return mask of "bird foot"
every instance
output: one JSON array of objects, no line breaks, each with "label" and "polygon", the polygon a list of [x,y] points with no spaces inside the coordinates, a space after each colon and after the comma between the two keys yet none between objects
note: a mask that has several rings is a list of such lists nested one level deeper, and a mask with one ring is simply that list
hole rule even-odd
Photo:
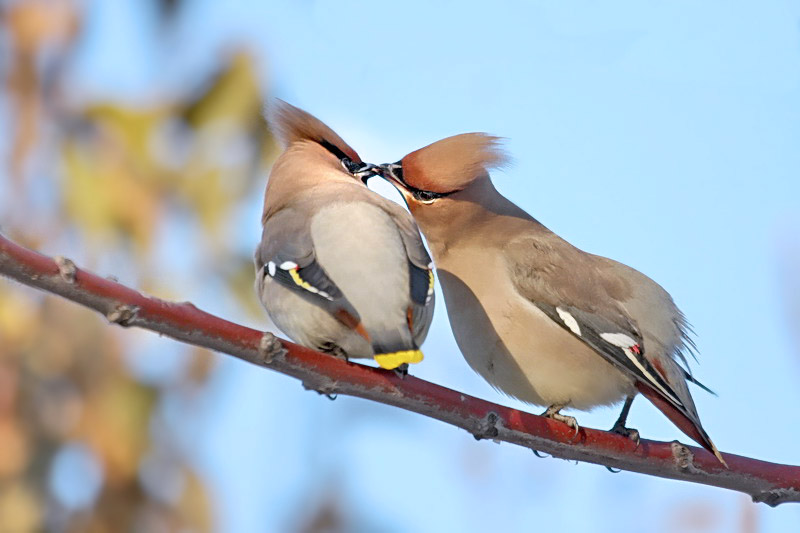
[{"label": "bird foot", "polygon": [[393,369],[393,370],[396,375],[401,379],[405,379],[405,378],[409,373],[409,365],[408,363],[404,363]]},{"label": "bird foot", "polygon": [[621,424],[615,424],[610,431],[617,434],[621,435],[635,442],[637,449],[640,443],[640,435],[638,430],[633,428],[628,428]]},{"label": "bird foot", "polygon": [[564,406],[555,405],[548,408],[542,415],[542,416],[565,423],[565,424],[574,429],[573,440],[577,436],[580,430],[580,426],[577,422],[576,418],[570,416],[564,415],[559,412]]},{"label": "bird foot", "polygon": [[349,358],[346,352],[340,347],[333,343],[327,342],[317,347],[319,351],[326,354],[331,355],[346,362],[349,362]]}]

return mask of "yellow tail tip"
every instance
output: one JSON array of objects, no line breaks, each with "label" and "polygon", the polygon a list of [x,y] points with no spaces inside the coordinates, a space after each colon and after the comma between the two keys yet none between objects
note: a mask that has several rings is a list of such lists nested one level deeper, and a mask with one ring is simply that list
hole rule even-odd
[{"label": "yellow tail tip", "polygon": [[406,363],[412,364],[421,362],[424,358],[423,353],[419,350],[404,350],[390,353],[376,354],[374,358],[381,368],[388,369],[394,369],[403,364]]}]

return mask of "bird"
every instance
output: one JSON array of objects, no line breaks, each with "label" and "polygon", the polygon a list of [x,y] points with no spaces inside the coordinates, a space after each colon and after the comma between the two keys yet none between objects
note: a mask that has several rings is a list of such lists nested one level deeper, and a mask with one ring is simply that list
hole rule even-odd
[{"label": "bird", "polygon": [[565,407],[583,411],[624,401],[621,414],[611,430],[639,442],[639,431],[625,426],[633,398],[640,392],[686,434],[716,456],[722,464],[726,463],[703,427],[686,382],[692,382],[712,392],[689,373],[686,353],[696,353],[690,325],[667,291],[649,277],[622,263],[577,249],[497,191],[490,178],[490,171],[505,166],[509,160],[500,138],[479,132],[450,136],[408,154],[399,161],[376,166],[376,173],[396,186],[421,229],[432,253],[454,337],[468,364],[494,388],[526,403],[547,407],[543,415],[570,425],[578,433],[577,419],[560,413]]},{"label": "bird", "polygon": [[420,349],[429,329],[435,305],[433,265],[412,216],[401,206],[370,190],[362,178],[374,174],[349,145],[329,127],[312,115],[276,98],[267,111],[267,121],[273,133],[284,149],[272,166],[265,192],[262,219],[262,236],[255,253],[256,293],[275,325],[298,344],[345,359],[372,358],[382,368],[405,372],[409,364],[421,362],[424,356]]}]

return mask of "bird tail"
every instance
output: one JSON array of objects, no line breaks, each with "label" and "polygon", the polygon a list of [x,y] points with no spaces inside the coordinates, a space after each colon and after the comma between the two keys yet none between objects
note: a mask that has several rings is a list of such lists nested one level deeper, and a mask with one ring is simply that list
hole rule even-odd
[{"label": "bird tail", "polygon": [[643,395],[652,403],[671,421],[682,431],[689,437],[713,454],[726,468],[729,468],[723,457],[699,422],[694,420],[673,405],[651,387],[644,383],[638,382],[636,386],[640,393]]},{"label": "bird tail", "polygon": [[399,330],[395,332],[389,331],[378,334],[373,334],[372,337],[375,361],[384,369],[394,369],[404,364],[412,364],[421,362],[424,358],[423,354],[415,344],[408,331]]},{"label": "bird tail", "polygon": [[374,358],[379,365],[380,366],[385,369],[394,369],[404,364],[413,364],[421,362],[423,360],[424,356],[421,350],[417,349],[413,349],[411,350],[402,350],[393,352],[381,353],[376,353]]}]

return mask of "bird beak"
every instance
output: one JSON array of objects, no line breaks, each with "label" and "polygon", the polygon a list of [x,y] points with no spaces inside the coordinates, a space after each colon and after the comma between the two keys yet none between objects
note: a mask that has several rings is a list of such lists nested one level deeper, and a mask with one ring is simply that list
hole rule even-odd
[{"label": "bird beak", "polygon": [[352,171],[353,176],[359,179],[366,185],[369,178],[380,174],[379,167],[376,165],[369,163],[362,163]]},{"label": "bird beak", "polygon": [[407,187],[402,174],[402,166],[398,163],[386,163],[377,166],[377,173],[382,177],[394,185],[402,191],[406,191]]}]

